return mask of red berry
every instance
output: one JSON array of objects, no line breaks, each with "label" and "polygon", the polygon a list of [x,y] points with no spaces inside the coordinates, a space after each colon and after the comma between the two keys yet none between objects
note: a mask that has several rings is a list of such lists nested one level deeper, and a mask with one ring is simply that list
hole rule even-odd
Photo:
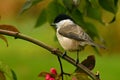
[{"label": "red berry", "polygon": [[46,74],[45,79],[45,80],[49,80],[51,78],[50,74]]},{"label": "red berry", "polygon": [[50,71],[52,74],[57,74],[57,72],[55,68],[51,68]]},{"label": "red berry", "polygon": [[50,78],[49,80],[56,80],[54,78]]}]

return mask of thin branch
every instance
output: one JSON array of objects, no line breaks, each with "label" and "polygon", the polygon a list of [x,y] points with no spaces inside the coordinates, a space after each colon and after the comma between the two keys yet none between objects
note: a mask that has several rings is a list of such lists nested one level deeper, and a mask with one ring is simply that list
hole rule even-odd
[{"label": "thin branch", "polygon": [[64,75],[66,75],[70,76],[72,74],[66,73],[64,72],[63,69],[62,63],[60,57],[58,55],[57,57],[60,65],[61,73],[62,80],[64,80]]},{"label": "thin branch", "polygon": [[[66,55],[64,56],[62,56],[63,54],[64,53],[59,50],[50,46],[49,46],[46,44],[42,42],[32,38],[32,37],[27,36],[23,34],[16,32],[9,31],[5,30],[1,30],[0,28],[0,34],[2,34],[10,36],[24,40],[35,44],[39,46],[44,48],[45,49],[49,51],[53,54],[57,56],[62,57],[62,58],[70,63],[75,66],[80,68],[81,69],[87,74],[94,80],[99,80],[96,76],[95,74],[94,74],[87,68],[81,64],[80,63],[76,65],[76,61],[70,57]],[[54,50],[54,54],[53,52]]]},{"label": "thin branch", "polygon": [[62,63],[59,56],[57,56],[58,60],[60,65],[61,73],[62,80],[63,80],[63,72],[64,74]]}]

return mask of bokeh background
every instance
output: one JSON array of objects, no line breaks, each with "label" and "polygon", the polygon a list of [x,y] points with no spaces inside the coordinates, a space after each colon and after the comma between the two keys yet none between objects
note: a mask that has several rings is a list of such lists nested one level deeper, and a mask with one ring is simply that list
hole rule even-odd
[{"label": "bokeh background", "polygon": [[[5,42],[0,39],[0,61],[4,62],[4,63],[9,65],[15,72],[18,78],[18,80],[41,80],[41,78],[38,78],[38,74],[42,71],[48,71],[49,73],[49,69],[52,67],[54,67],[58,70],[58,74],[60,72],[59,65],[58,60],[57,62],[57,57],[53,55],[49,52],[42,48],[31,43],[19,39],[15,39],[11,37],[6,36],[8,40],[9,44],[9,45],[7,48]],[[0,0],[0,14],[1,18],[0,20],[0,24],[7,24],[12,25],[18,28],[21,33],[25,34],[44,42],[45,43],[51,46],[58,48],[60,48],[60,50],[64,51],[60,46],[58,42],[55,39],[55,32],[51,26],[47,23],[37,28],[34,28],[36,20],[39,15],[40,12],[43,7],[46,7],[50,0],[44,0],[43,3],[33,6],[33,7],[21,15],[19,15],[19,13],[25,1],[26,0]],[[100,72],[101,80],[119,80],[120,78],[119,76],[120,72],[120,62],[119,64],[120,58],[120,25],[119,27],[120,19],[120,8],[118,8],[118,12],[117,14],[116,21],[113,23],[109,25],[105,26],[94,20],[89,20],[87,17],[86,20],[87,20],[94,23],[100,34],[103,38],[107,47],[107,50],[102,50],[100,51],[102,55],[103,56],[98,56],[93,49],[89,46],[86,49],[80,53],[80,60],[85,59],[87,55],[94,54],[96,57],[96,65],[94,71],[94,72],[98,71]],[[66,72],[73,72],[75,68],[71,65],[65,61],[63,59],[63,63],[64,69]],[[103,19],[107,22],[108,22],[112,19],[113,15],[110,13],[104,10],[101,11],[105,14],[103,14]],[[76,55],[71,53],[68,55],[74,57],[75,59]],[[119,3],[117,4],[120,4],[120,0]]]}]

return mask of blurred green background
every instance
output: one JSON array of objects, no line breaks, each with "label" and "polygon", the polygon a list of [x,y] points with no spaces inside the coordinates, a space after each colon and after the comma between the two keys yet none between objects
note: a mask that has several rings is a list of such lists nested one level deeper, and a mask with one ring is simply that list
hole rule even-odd
[{"label": "blurred green background", "polygon": [[[0,39],[0,61],[4,62],[4,63],[9,65],[15,72],[18,78],[18,80],[38,80],[38,74],[42,71],[48,71],[49,73],[49,69],[52,67],[54,67],[56,68],[58,72],[60,72],[59,65],[58,60],[57,62],[57,57],[53,55],[49,52],[42,48],[31,43],[27,42],[23,40],[17,39],[15,40],[14,38],[6,36],[8,40],[9,44],[9,48],[8,46],[7,48],[5,42]],[[42,4],[44,4],[44,6],[41,6],[41,4],[34,6],[22,15],[18,15],[21,8],[25,1],[26,0],[0,0],[0,15],[1,17],[0,24],[9,24],[14,26],[18,28],[21,33],[25,34],[44,42],[45,43],[56,48],[59,48],[63,51],[58,42],[56,41],[55,40],[54,35],[55,37],[55,33],[52,27],[47,23],[42,26],[38,28],[34,28],[35,23],[42,7],[44,7],[48,4],[44,2],[46,1],[49,2],[49,0],[45,0]],[[118,9],[117,18],[115,22],[107,26],[104,26],[98,22],[93,20],[89,20],[92,22],[94,22],[100,34],[104,39],[106,42],[107,50],[101,50],[101,52],[102,56],[98,56],[92,48],[88,46],[85,50],[80,53],[80,60],[83,60],[87,56],[91,54],[94,54],[96,57],[96,66],[94,70],[94,72],[98,71],[100,72],[101,80],[119,80],[120,78],[119,76],[120,72],[120,62],[119,64],[120,58],[120,25],[119,27],[120,19],[120,9]],[[75,68],[71,65],[65,61],[63,59],[63,63],[64,69],[66,72],[73,72]],[[106,22],[110,20],[111,19],[113,15],[110,13],[103,10],[104,14],[103,13],[103,17]],[[70,57],[71,55],[74,59],[76,56],[75,54],[69,54]]]}]

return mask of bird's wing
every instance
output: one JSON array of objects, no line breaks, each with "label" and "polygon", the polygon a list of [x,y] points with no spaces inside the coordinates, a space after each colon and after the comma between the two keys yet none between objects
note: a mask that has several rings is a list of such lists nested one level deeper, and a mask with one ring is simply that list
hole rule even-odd
[{"label": "bird's wing", "polygon": [[58,33],[65,37],[79,41],[83,42],[85,44],[91,45],[97,47],[99,47],[105,49],[105,47],[101,45],[94,43],[94,42],[86,32],[85,34],[85,31],[80,27],[78,25],[72,24],[73,25],[68,25],[63,27],[58,30]]},{"label": "bird's wing", "polygon": [[82,28],[77,25],[73,24],[69,25],[63,27],[58,30],[58,33],[65,37],[70,38],[75,40],[82,41],[93,42],[93,40],[89,37],[87,33],[85,33],[85,32]]}]

